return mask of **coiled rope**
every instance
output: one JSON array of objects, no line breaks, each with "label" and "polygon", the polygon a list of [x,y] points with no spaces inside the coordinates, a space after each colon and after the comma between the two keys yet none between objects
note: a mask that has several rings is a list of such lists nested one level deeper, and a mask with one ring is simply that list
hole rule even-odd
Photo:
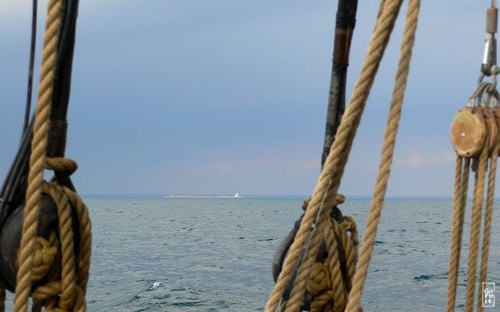
[{"label": "coiled rope", "polygon": [[[43,305],[50,311],[86,311],[85,295],[90,263],[91,246],[90,221],[87,208],[75,192],[57,183],[57,179],[50,183],[42,181],[45,168],[69,175],[75,171],[77,166],[74,161],[62,158],[47,158],[46,152],[53,91],[53,86],[56,67],[57,49],[59,40],[62,16],[62,0],[50,0],[48,4],[48,14],[46,24],[38,100],[35,115],[26,200],[21,242],[18,259],[18,267],[15,293],[14,312],[27,312],[30,293],[33,297],[33,310],[40,310]],[[58,234],[52,232],[48,241],[36,236],[42,193],[48,194],[56,204],[58,212]],[[32,290],[32,282],[40,280],[46,276],[48,282]],[[76,212],[77,226],[73,225],[72,211]],[[78,236],[79,246],[74,248],[74,235]],[[76,227],[79,233],[72,233]],[[52,266],[58,267],[55,271]],[[60,260],[56,259],[60,254]]]},{"label": "coiled rope", "polygon": [[[266,305],[265,311],[275,311],[280,303],[288,285],[292,280],[295,267],[299,266],[298,274],[294,281],[294,287],[289,299],[282,305],[285,311],[300,311],[304,297],[305,287],[319,249],[322,235],[325,230],[325,225],[330,219],[330,211],[333,206],[348,157],[369,93],[401,7],[402,1],[381,1],[379,14],[361,73],[356,83],[349,105],[338,130],[336,139],[332,147],[298,231],[295,240],[291,246],[282,271]],[[383,155],[375,189],[376,193],[372,202],[370,215],[368,221],[364,245],[357,267],[347,305],[346,311],[357,311],[372,252],[389,174],[405,86],[408,73],[420,5],[420,0],[410,0],[406,26],[401,48],[401,56],[391,106],[391,112],[384,142]]]}]

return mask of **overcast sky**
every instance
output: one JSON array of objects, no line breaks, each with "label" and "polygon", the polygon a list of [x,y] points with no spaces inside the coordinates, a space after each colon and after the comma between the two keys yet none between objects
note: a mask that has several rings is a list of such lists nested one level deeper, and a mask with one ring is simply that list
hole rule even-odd
[{"label": "overcast sky", "polygon": [[[144,1],[114,0],[87,0],[80,3],[69,119],[68,156],[78,161],[80,169],[72,176],[79,192],[85,194],[273,194],[306,195],[312,192],[319,175],[331,65],[334,24],[337,1],[312,1],[154,0]],[[388,195],[452,196],[454,163],[454,153],[448,138],[451,120],[474,90],[479,73],[485,34],[485,12],[491,1],[441,1],[423,1],[414,55]],[[0,116],[0,180],[4,178],[17,149],[23,119],[28,65],[30,17],[30,0],[0,2],[0,92],[2,112]],[[397,60],[404,15],[402,13],[381,67],[356,139],[340,191],[349,195],[371,195],[375,178]],[[378,7],[378,1],[359,1],[358,18],[353,41],[349,71],[348,96],[360,70]],[[46,1],[40,1],[39,49],[45,20]]]}]

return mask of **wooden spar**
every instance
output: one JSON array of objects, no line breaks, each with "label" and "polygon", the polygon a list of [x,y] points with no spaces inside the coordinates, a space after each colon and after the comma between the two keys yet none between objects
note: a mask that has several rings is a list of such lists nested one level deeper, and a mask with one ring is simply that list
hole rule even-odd
[{"label": "wooden spar", "polygon": [[[347,70],[349,57],[350,45],[353,31],[355,26],[357,6],[357,0],[339,0],[337,13],[333,54],[333,59],[326,126],[324,146],[322,156],[321,165],[322,168],[332,145],[343,114],[345,110],[345,94]],[[296,236],[303,214],[291,231],[280,243],[275,253],[272,265],[272,272],[274,280],[276,281],[281,270],[287,253]],[[342,214],[339,208],[334,206],[332,210],[332,217],[341,220]]]},{"label": "wooden spar", "polygon": [[324,146],[321,161],[322,168],[332,145],[343,114],[345,110],[345,96],[347,71],[349,59],[349,54],[353,31],[355,27],[357,6],[357,0],[339,0],[336,21],[333,55],[330,87],[327,112],[325,135]]},{"label": "wooden spar", "polygon": [[[79,0],[69,0],[64,3],[63,12],[63,22],[61,39],[58,46],[58,54],[56,74],[54,81],[54,91],[52,99],[52,109],[50,119],[50,124],[47,147],[47,157],[64,157],[65,153],[67,133],[67,116],[71,87],[71,80],[74,49]],[[55,176],[59,184],[67,187],[74,191],[76,191],[68,174],[56,171]]]}]

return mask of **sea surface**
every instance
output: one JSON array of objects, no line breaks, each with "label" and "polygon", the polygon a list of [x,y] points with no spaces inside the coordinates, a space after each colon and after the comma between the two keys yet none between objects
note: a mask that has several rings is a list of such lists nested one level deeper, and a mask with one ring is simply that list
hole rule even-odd
[{"label": "sea surface", "polygon": [[[93,223],[93,248],[90,280],[87,293],[88,311],[262,311],[274,284],[271,273],[272,258],[279,242],[291,229],[301,212],[302,197],[292,197],[190,198],[135,197],[123,198],[85,198]],[[444,311],[446,306],[450,227],[452,199],[387,199],[385,205],[363,300],[364,311]],[[498,214],[495,210],[490,255],[489,281],[500,283],[500,230]],[[345,215],[351,215],[356,219],[362,238],[370,199],[348,198],[341,208]],[[463,310],[465,287],[465,269],[463,264],[460,273],[457,305]],[[466,262],[468,241],[466,237],[462,263]],[[469,224],[466,220],[465,233],[469,232]],[[471,219],[469,207],[466,219]]]}]

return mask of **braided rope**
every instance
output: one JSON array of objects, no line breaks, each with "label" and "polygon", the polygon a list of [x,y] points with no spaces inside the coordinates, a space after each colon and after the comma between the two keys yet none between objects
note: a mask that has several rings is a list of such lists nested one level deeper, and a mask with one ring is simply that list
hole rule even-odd
[{"label": "braided rope", "polygon": [[[35,289],[33,293],[33,299],[39,307],[44,306],[48,309],[57,309],[63,311],[85,311],[86,307],[85,294],[89,273],[91,249],[91,227],[88,209],[77,194],[68,188],[54,183],[44,183],[43,188],[43,192],[49,195],[54,201],[58,210],[59,232],[61,251],[61,268],[60,273],[49,278],[50,282]],[[62,158],[46,158],[47,169],[55,170],[55,171],[71,173],[76,170],[76,164],[73,160]],[[75,254],[74,237],[72,223],[72,213],[73,209],[76,213],[79,227],[79,257],[75,260]]]},{"label": "braided rope", "polygon": [[77,272],[77,281],[85,296],[89,276],[91,255],[91,243],[92,239],[91,232],[91,222],[87,206],[83,202],[77,194],[66,187],[63,187],[63,191],[69,199],[71,206],[75,209],[79,222],[79,234],[80,238],[79,249],[79,256]]},{"label": "braided rope", "polygon": [[[351,132],[342,133],[342,124],[337,135],[337,140],[341,142],[345,142],[347,150],[339,150],[344,152],[338,166],[333,163],[331,167],[327,168],[333,172],[338,169],[338,174],[333,176],[322,203],[323,207],[330,207],[335,196],[347,161],[348,155],[353,143],[356,130],[359,125],[362,111],[366,102],[364,100],[362,108],[358,116],[360,118],[355,118],[350,122],[348,117],[345,122],[352,125]],[[300,304],[300,285],[309,275],[311,265],[314,261],[314,257],[319,247],[321,239],[318,234],[325,225],[324,223],[328,218],[329,211],[325,209],[320,209],[316,222],[319,231],[314,233],[303,264],[299,272],[296,285],[297,292],[296,297],[296,304]],[[399,12],[401,2],[393,1],[386,1],[384,8],[381,12],[378,22],[380,26],[375,29],[373,37],[377,37],[376,33],[382,32],[384,35],[375,40],[373,44],[380,49],[384,50],[388,42],[390,34],[393,28],[395,20]],[[355,103],[355,95],[353,94],[350,105]],[[349,108],[345,115],[350,115]],[[367,66],[373,66],[370,62]],[[359,80],[364,81],[362,76]],[[331,153],[335,155],[333,149]]]},{"label": "braided rope", "polygon": [[347,301],[347,295],[350,288],[350,281],[353,276],[353,271],[348,268],[342,269],[342,264],[346,264],[351,261],[356,262],[352,258],[356,253],[351,251],[355,250],[358,242],[357,237],[356,225],[350,217],[344,217],[342,222],[338,223],[334,218],[331,218],[329,225],[324,232],[324,247],[326,250],[326,257],[318,259],[313,265],[310,277],[306,284],[305,302],[309,303],[310,311],[343,311]]},{"label": "braided rope", "polygon": [[467,275],[466,298],[465,312],[473,312],[474,298],[476,282],[477,261],[479,250],[479,245],[481,221],[481,217],[484,193],[485,178],[486,174],[488,159],[488,148],[485,146],[482,151],[480,156],[478,169],[476,176],[471,223],[471,230],[469,246],[468,271]]},{"label": "braided rope", "polygon": [[[377,21],[370,43],[365,61],[360,76],[357,81],[352,96],[337,133],[335,141],[328,156],[311,200],[305,213],[295,239],[290,248],[282,270],[265,308],[267,312],[276,310],[289,284],[296,266],[302,256],[304,248],[311,237],[311,227],[318,215],[319,221],[325,220],[329,209],[321,209],[325,206],[332,207],[334,202],[352,143],[372,85],[386,47],[402,2],[402,0],[396,1],[381,1],[381,14]],[[287,303],[286,309],[290,308],[292,312],[300,309],[305,284],[309,273],[302,270],[294,288],[293,296]],[[308,250],[308,256],[303,267],[309,267],[309,271],[315,255],[320,245],[317,238]],[[314,232],[319,231],[323,228],[318,226]]]},{"label": "braided rope", "polygon": [[14,305],[14,311],[21,312],[27,311],[28,307],[28,302],[31,289],[31,270],[33,259],[33,250],[38,222],[39,209],[42,187],[46,145],[47,145],[47,136],[53,89],[53,83],[56,66],[56,62],[57,46],[59,38],[59,31],[61,20],[61,16],[62,0],[50,0],[48,4],[48,13],[46,25],[44,44],[42,55],[42,67],[40,75],[40,84],[39,89],[38,102],[35,114],[34,131],[31,149],[30,164],[30,169],[28,177],[28,187],[26,197],[26,205],[24,213],[24,218],[19,258],[19,266],[17,275],[16,290],[16,297]]},{"label": "braided rope", "polygon": [[61,309],[68,310],[73,306],[75,283],[76,278],[75,267],[74,251],[73,236],[71,214],[71,207],[66,196],[59,185],[51,183],[52,184],[45,184],[46,187],[44,191],[51,196],[55,202],[58,209],[59,228],[61,245],[61,277],[62,291],[60,301]]},{"label": "braided rope", "polygon": [[35,242],[34,258],[32,272],[32,281],[38,281],[45,277],[54,263],[56,257],[58,252],[57,243],[55,236],[55,232],[51,231],[49,240],[44,239],[43,237],[37,236]]},{"label": "braided rope", "polygon": [[468,180],[470,164],[470,158],[463,158],[457,155],[456,162],[454,187],[454,200],[451,232],[450,245],[450,258],[448,282],[448,293],[447,312],[453,312],[455,308],[457,284],[462,240],[464,219],[468,185]]},{"label": "braided rope", "polygon": [[[344,231],[339,231],[342,235],[342,239],[343,245],[345,249],[346,259],[346,263],[348,274],[346,275],[350,278],[346,281],[347,285],[347,289],[351,290],[352,284],[352,278],[354,275],[356,263],[356,260],[358,256],[358,250],[359,240],[356,223],[352,217],[346,216],[341,224],[342,227],[344,227]],[[347,235],[345,235],[346,231],[350,233],[350,239],[347,239]]]},{"label": "braided rope", "polygon": [[[482,246],[481,268],[479,285],[486,281],[487,277],[490,239],[492,220],[493,216],[494,196],[498,151],[498,139],[496,143],[494,148],[490,157],[490,165],[488,181],[487,201],[486,208],[483,233]],[[484,309],[482,303],[482,294],[480,290],[479,292],[478,307],[477,311],[482,312]]]},{"label": "braided rope", "polygon": [[385,195],[387,188],[396,140],[401,113],[405,90],[407,85],[407,81],[415,38],[420,8],[420,0],[409,0],[408,9],[400,51],[400,56],[392,98],[390,112],[382,149],[382,154],[375,188],[365,231],[363,237],[363,247],[361,251],[354,276],[352,289],[349,295],[348,304],[346,310],[350,312],[358,311],[373,251],[379,223],[382,211]]}]

